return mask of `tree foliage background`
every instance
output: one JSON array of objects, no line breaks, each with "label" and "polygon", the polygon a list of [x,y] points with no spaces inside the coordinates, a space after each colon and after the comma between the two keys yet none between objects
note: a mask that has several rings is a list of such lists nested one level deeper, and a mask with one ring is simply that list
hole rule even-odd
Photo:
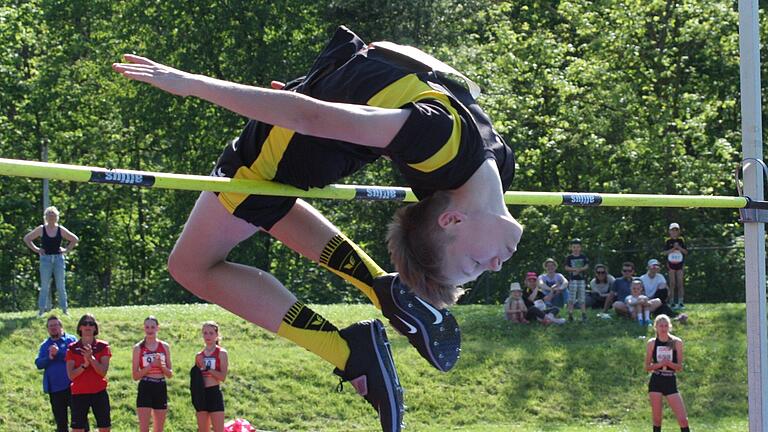
[{"label": "tree foliage background", "polygon": [[[390,40],[419,47],[467,73],[484,88],[482,103],[518,156],[517,190],[734,195],[733,171],[741,154],[738,53],[738,14],[733,1],[649,0],[496,1],[464,0],[284,0],[272,1],[216,0],[206,1],[6,0],[0,7],[0,157],[39,161],[43,144],[48,144],[50,162],[178,173],[207,174],[226,141],[236,136],[246,120],[199,100],[178,98],[119,77],[109,69],[126,52],[141,54],[182,69],[247,84],[267,85],[271,79],[286,80],[303,74],[338,24],[345,24],[366,40]],[[481,276],[463,302],[499,302],[511,280],[519,280],[527,270],[540,271],[543,260],[551,255],[562,262],[570,237],[581,237],[592,263],[604,262],[616,273],[622,261],[633,260],[642,270],[647,259],[660,256],[667,224],[678,221],[690,246],[686,296],[689,301],[744,301],[742,231],[735,211],[698,209],[514,207],[510,209],[527,228],[518,253],[500,272]],[[62,209],[62,223],[83,240],[69,259],[68,291],[73,304],[84,306],[198,301],[169,278],[164,263],[198,194],[190,192],[151,190],[51,181],[52,203]],[[20,238],[42,220],[41,180],[0,177],[0,310],[32,309],[36,303],[38,276],[36,256],[26,249]],[[229,259],[270,270],[305,302],[363,301],[355,289],[262,234],[238,246]],[[317,201],[315,205],[386,268],[391,269],[383,239],[395,203],[346,203]],[[386,163],[378,161],[349,183],[402,185]]]}]

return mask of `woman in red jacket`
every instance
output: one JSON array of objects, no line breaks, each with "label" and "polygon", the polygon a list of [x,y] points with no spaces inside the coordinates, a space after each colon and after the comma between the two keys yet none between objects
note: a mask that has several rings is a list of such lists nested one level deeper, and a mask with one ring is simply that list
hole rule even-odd
[{"label": "woman in red jacket", "polygon": [[85,314],[79,320],[77,326],[77,332],[80,337],[78,341],[69,345],[65,356],[67,373],[71,381],[72,405],[72,432],[84,432],[87,426],[87,413],[92,408],[99,432],[109,432],[111,428],[110,401],[107,391],[107,373],[111,356],[110,346],[106,341],[95,339],[99,332],[98,323],[92,314]]}]

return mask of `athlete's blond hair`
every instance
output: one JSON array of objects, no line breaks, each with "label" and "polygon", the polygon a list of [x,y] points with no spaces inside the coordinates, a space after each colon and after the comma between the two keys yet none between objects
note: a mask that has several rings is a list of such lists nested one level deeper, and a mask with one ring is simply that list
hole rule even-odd
[{"label": "athlete's blond hair", "polygon": [[446,191],[438,191],[425,199],[397,210],[388,228],[387,241],[390,256],[395,268],[403,282],[417,295],[439,308],[453,305],[464,292],[463,288],[451,284],[442,273],[442,268],[445,246],[453,240],[438,223],[439,216],[450,204],[450,193]]}]

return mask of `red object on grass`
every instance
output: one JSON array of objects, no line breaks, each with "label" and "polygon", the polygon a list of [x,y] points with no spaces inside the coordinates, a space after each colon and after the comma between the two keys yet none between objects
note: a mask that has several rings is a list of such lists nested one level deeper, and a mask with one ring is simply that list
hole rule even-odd
[{"label": "red object on grass", "polygon": [[224,425],[224,432],[258,432],[246,419],[237,419],[231,420]]}]

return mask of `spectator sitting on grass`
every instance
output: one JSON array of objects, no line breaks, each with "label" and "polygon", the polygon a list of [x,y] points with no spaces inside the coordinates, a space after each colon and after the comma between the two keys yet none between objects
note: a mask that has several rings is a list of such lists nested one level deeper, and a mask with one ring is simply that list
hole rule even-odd
[{"label": "spectator sitting on grass", "polygon": [[615,298],[615,294],[613,291],[613,285],[616,279],[611,275],[609,274],[607,266],[603,264],[597,264],[595,267],[595,277],[590,280],[590,292],[587,298],[587,306],[596,309],[602,307],[602,312],[607,312],[608,309],[612,304]]},{"label": "spectator sitting on grass", "polygon": [[510,292],[509,296],[505,302],[505,315],[507,320],[514,323],[529,323],[526,317],[528,310],[523,299],[522,293],[522,289],[519,283],[513,282],[510,287]]},{"label": "spectator sitting on grass", "polygon": [[523,297],[528,311],[525,318],[530,321],[536,320],[546,325],[551,323],[558,324],[564,324],[565,320],[561,318],[556,318],[560,310],[556,307],[547,307],[547,302],[551,302],[553,294],[545,295],[539,287],[537,281],[539,276],[534,272],[528,272],[525,279],[525,288]]},{"label": "spectator sitting on grass", "polygon": [[616,300],[612,306],[617,315],[626,317],[632,319],[628,307],[624,301],[631,293],[631,286],[634,279],[635,267],[634,263],[627,261],[622,264],[622,272],[621,277],[615,279],[613,286],[613,292]]},{"label": "spectator sitting on grass", "polygon": [[664,276],[659,273],[660,269],[660,262],[656,259],[650,259],[647,263],[647,273],[641,276],[640,278],[643,282],[646,296],[650,299],[657,298],[663,303],[666,303],[668,295],[668,291],[667,282]]},{"label": "spectator sitting on grass", "polygon": [[636,279],[632,281],[631,294],[626,297],[624,301],[628,308],[630,317],[636,316],[637,320],[640,325],[651,325],[650,314],[650,306],[648,297],[643,294],[643,284],[641,280]]},{"label": "spectator sitting on grass", "polygon": [[556,272],[557,266],[557,262],[552,258],[548,258],[543,262],[543,267],[547,273],[538,276],[537,283],[540,289],[544,293],[545,297],[551,295],[551,300],[545,300],[548,307],[555,306],[562,308],[568,299],[568,294],[566,290],[569,282],[562,274]]}]

